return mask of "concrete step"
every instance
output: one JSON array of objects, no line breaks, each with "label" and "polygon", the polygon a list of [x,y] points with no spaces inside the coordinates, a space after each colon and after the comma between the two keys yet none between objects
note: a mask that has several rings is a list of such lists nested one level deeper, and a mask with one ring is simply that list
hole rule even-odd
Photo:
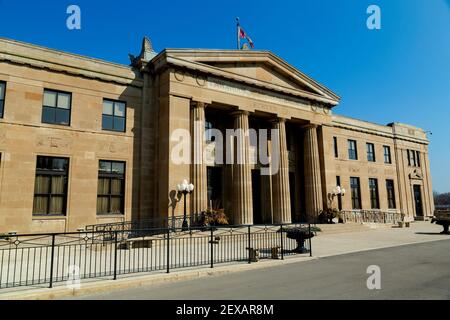
[{"label": "concrete step", "polygon": [[374,228],[371,226],[366,224],[352,223],[347,223],[345,224],[317,224],[317,228],[318,227],[323,231],[320,233],[327,234],[338,234],[342,233],[361,232],[368,231]]}]

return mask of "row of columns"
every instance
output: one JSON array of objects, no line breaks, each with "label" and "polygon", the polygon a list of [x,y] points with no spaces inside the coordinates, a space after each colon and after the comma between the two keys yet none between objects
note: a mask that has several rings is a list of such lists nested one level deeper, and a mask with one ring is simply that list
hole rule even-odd
[{"label": "row of columns", "polygon": [[[237,135],[234,145],[233,184],[233,216],[234,224],[253,224],[252,181],[250,159],[250,139],[248,135]],[[192,157],[194,162],[191,168],[191,180],[196,188],[191,200],[193,212],[205,212],[208,206],[207,199],[207,169],[205,161],[195,161],[202,159],[205,145],[205,104],[201,102],[194,102],[191,111]],[[304,138],[304,143],[306,210],[309,220],[313,221],[323,207],[320,168],[319,152],[316,126],[312,125],[306,127]],[[273,124],[274,129],[278,129],[279,135],[280,159],[278,172],[272,177],[273,191],[273,223],[291,223],[291,208],[289,178],[289,164],[286,134],[285,118],[277,118]],[[241,129],[244,133],[249,131],[249,111],[237,111],[232,114],[234,118],[234,130]]]}]

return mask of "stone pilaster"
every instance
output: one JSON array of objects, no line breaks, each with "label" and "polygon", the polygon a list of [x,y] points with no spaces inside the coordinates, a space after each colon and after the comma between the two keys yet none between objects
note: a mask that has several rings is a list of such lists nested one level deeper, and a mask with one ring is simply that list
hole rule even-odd
[{"label": "stone pilaster", "polygon": [[278,119],[274,123],[274,129],[277,129],[279,133],[279,168],[277,173],[272,177],[273,185],[273,201],[274,205],[273,212],[273,223],[291,223],[291,206],[290,197],[289,174],[289,163],[286,136],[285,119]]},{"label": "stone pilaster", "polygon": [[206,104],[201,102],[193,102],[191,109],[191,126],[192,148],[192,159],[191,172],[192,176],[191,181],[194,185],[195,188],[192,194],[192,213],[200,213],[207,210],[208,205],[207,192],[207,168],[204,160],[205,140],[205,110]]},{"label": "stone pilaster", "polygon": [[234,141],[234,153],[233,176],[233,210],[234,224],[253,224],[253,213],[252,190],[251,167],[249,161],[249,153],[250,141],[248,133],[249,127],[248,112],[244,111],[239,111],[234,113],[234,128],[236,130],[236,137]]},{"label": "stone pilaster", "polygon": [[322,190],[321,181],[320,165],[319,150],[317,134],[317,125],[309,125],[305,127],[304,140],[304,172],[305,176],[306,210],[307,218],[309,222],[313,222],[317,219],[320,212],[323,208]]}]

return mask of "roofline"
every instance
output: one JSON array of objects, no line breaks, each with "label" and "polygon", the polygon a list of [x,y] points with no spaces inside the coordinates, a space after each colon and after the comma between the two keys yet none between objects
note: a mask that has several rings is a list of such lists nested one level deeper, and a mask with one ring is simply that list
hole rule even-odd
[{"label": "roofline", "polygon": [[[58,72],[63,72],[79,76],[90,78],[95,78],[103,81],[120,83],[121,84],[129,84],[134,81],[140,81],[132,67],[76,54],[32,44],[0,37],[0,61],[7,61],[18,64],[30,66],[41,69],[47,69]],[[85,63],[81,67],[79,63]]]}]

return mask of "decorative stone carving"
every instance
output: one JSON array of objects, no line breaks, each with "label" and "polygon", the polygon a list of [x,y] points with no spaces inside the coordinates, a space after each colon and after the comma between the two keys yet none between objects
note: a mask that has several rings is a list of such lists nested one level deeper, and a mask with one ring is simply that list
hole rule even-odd
[{"label": "decorative stone carving", "polygon": [[130,54],[129,55],[131,66],[136,67],[141,67],[144,61],[145,62],[149,62],[152,58],[156,56],[157,54],[153,49],[153,47],[151,41],[148,37],[144,37],[142,43],[141,51],[139,55],[140,56],[135,57],[134,55]]},{"label": "decorative stone carving", "polygon": [[175,79],[181,82],[184,81],[185,76],[184,73],[184,72],[177,70],[174,73]]},{"label": "decorative stone carving", "polygon": [[201,75],[197,75],[196,77],[196,81],[199,86],[205,86],[206,84],[206,79],[205,77]]},{"label": "decorative stone carving", "polygon": [[409,174],[409,178],[412,180],[422,180],[423,178],[423,176],[421,172],[417,169],[416,169],[411,173]]}]

